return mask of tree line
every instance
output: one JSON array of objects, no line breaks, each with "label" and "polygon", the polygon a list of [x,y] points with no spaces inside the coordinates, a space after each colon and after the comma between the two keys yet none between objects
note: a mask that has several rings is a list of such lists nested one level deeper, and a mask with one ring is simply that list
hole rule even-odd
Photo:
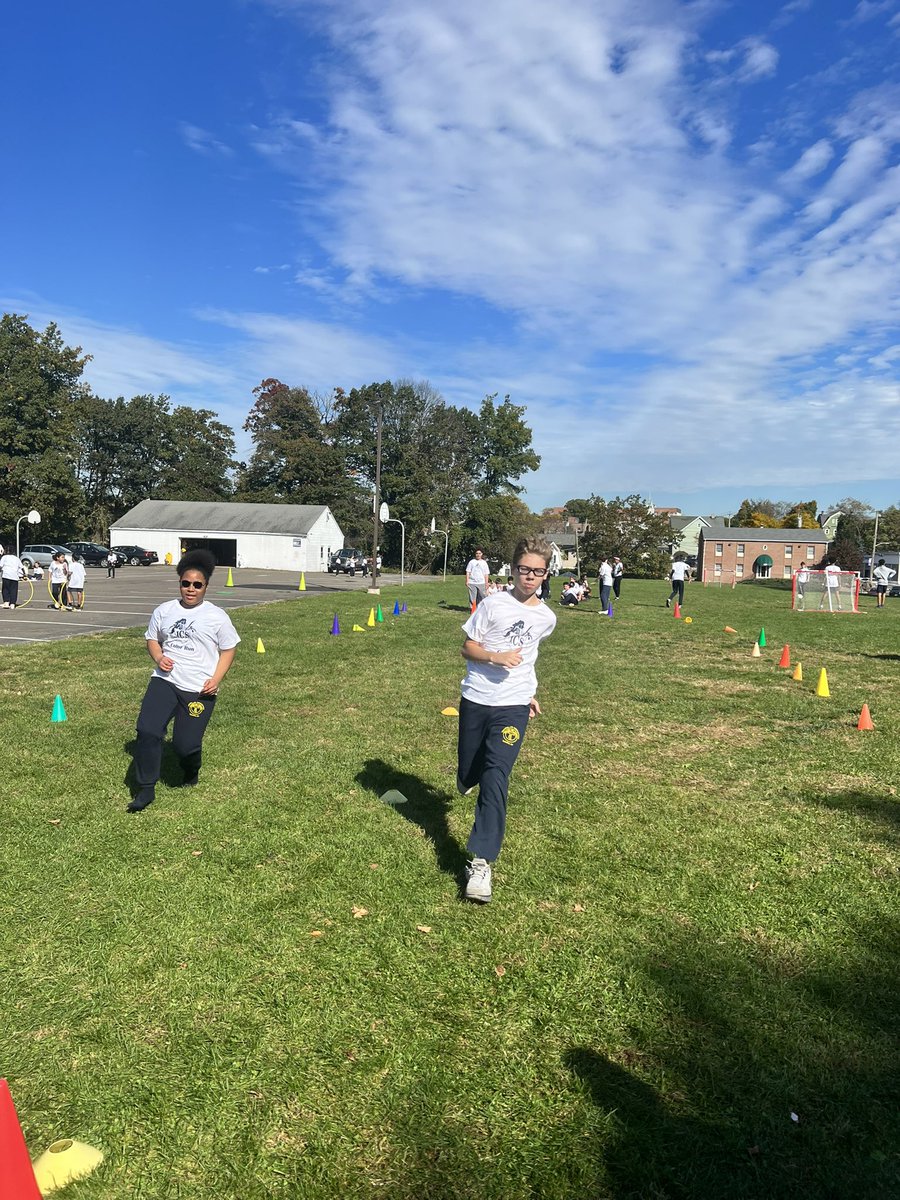
[{"label": "tree line", "polygon": [[[448,404],[427,381],[378,382],[348,389],[338,386],[325,396],[270,378],[259,383],[245,425],[253,447],[247,462],[237,461],[235,432],[210,409],[174,405],[166,395],[108,399],[95,395],[81,378],[90,356],[64,342],[55,324],[37,332],[21,314],[5,314],[0,321],[0,532],[8,539],[17,519],[33,507],[41,511],[46,540],[88,539],[106,542],[110,525],[144,498],[328,505],[352,544],[369,545],[372,531],[377,428],[381,425],[381,498],[406,525],[406,561],[413,571],[443,559],[443,538],[429,538],[431,521],[449,532],[449,558],[457,567],[478,543],[489,557],[507,559],[517,536],[536,530],[539,520],[519,498],[521,477],[541,464],[522,407],[496,395],[485,396],[478,412]],[[392,523],[381,532],[385,561],[400,561],[399,529]]]},{"label": "tree line", "polygon": [[[877,519],[874,509],[863,501],[852,497],[845,497],[829,507],[829,511],[840,512],[833,541],[829,546],[828,557],[835,559],[844,570],[861,571],[875,544],[875,557],[884,552],[900,550],[900,507],[893,505],[880,512]],[[819,507],[816,500],[795,504],[761,498],[744,500],[738,510],[731,519],[731,524],[739,527],[819,528]]]}]

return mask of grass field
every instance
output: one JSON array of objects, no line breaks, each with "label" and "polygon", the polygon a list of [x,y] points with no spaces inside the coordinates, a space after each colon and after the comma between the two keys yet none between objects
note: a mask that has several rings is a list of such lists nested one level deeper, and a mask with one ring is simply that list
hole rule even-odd
[{"label": "grass field", "polygon": [[[128,746],[149,669],[140,630],[1,652],[0,740],[3,747],[0,1075],[7,1075],[32,1154],[65,1135],[103,1148],[105,1165],[65,1193],[75,1200],[387,1197],[391,1200],[518,1200],[522,1198],[887,1198],[900,1195],[898,909],[900,600],[856,616],[794,615],[779,588],[687,589],[688,626],[661,607],[668,586],[627,581],[613,621],[589,608],[564,612],[538,663],[544,717],[533,724],[513,777],[508,835],[488,908],[461,903],[458,885],[473,803],[454,791],[456,722],[440,711],[458,700],[464,588],[459,582],[407,586],[408,616],[389,616],[397,592],[384,592],[385,625],[352,635],[368,604],[350,594],[244,609],[234,619],[244,640],[207,736],[201,785],[187,794],[161,785],[156,804],[139,817],[124,814]],[[785,641],[804,666],[802,684],[775,666]],[[855,731],[862,702],[869,702],[877,730]],[[63,695],[69,721],[49,723],[55,693]],[[410,798],[395,808],[378,799],[391,786]],[[749,651],[763,624],[769,645],[758,660]],[[832,697],[814,694],[824,665]],[[345,633],[329,637],[335,604]]]}]

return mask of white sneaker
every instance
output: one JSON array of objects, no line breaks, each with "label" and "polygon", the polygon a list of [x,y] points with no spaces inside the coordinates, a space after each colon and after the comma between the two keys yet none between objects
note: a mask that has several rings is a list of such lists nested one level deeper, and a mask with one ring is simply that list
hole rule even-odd
[{"label": "white sneaker", "polygon": [[476,790],[476,786],[473,786],[466,789],[461,779],[457,774],[456,783],[457,789],[460,794],[464,796],[467,796],[471,794]]},{"label": "white sneaker", "polygon": [[466,874],[467,880],[465,890],[466,899],[481,903],[489,903],[492,897],[491,886],[492,871],[491,866],[485,859],[477,858],[466,865]]}]

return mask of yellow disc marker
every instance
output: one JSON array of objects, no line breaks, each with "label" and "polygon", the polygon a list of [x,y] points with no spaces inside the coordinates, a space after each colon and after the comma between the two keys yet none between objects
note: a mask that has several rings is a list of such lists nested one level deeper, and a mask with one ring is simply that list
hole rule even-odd
[{"label": "yellow disc marker", "polygon": [[71,1182],[91,1174],[103,1161],[103,1152],[88,1145],[69,1139],[62,1139],[53,1143],[33,1164],[35,1181],[43,1197],[66,1186]]},{"label": "yellow disc marker", "polygon": [[457,709],[451,706],[445,708],[441,710],[443,715],[448,716],[459,716],[459,713]]}]

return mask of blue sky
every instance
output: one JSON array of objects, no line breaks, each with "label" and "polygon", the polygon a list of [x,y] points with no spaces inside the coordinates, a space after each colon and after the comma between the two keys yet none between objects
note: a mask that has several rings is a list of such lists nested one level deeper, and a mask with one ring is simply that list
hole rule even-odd
[{"label": "blue sky", "polygon": [[507,393],[526,407],[542,469],[527,480],[527,501],[537,509],[577,495],[639,492],[688,511],[733,511],[746,494],[830,502],[850,493],[881,507],[900,500],[900,0],[678,3],[664,0],[259,0],[156,0],[150,5],[48,0],[6,14],[0,207],[0,303],[42,326],[51,320],[94,357],[86,376],[101,396],[155,393],[214,409],[240,434],[257,383],[268,375],[321,392],[388,378],[427,378],[452,403],[476,406],[485,393]]}]

